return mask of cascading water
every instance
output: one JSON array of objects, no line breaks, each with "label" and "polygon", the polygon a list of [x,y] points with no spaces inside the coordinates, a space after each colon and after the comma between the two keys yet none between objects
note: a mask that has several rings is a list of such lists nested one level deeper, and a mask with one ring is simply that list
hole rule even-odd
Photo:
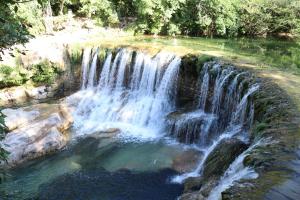
[{"label": "cascading water", "polygon": [[88,48],[84,50],[82,61],[82,80],[81,89],[85,89],[87,82],[87,76],[89,68],[89,64],[90,60],[91,49]]},{"label": "cascading water", "polygon": [[[94,55],[91,67],[88,66],[86,61],[87,55],[84,53],[83,68],[82,86],[84,86],[79,92],[68,98],[68,101],[76,104],[77,108],[75,112],[75,126],[79,135],[93,133],[111,128],[117,128],[121,130],[123,135],[136,136],[143,138],[155,138],[163,135],[164,123],[164,118],[167,114],[175,109],[174,98],[176,94],[176,88],[174,85],[178,75],[181,59],[171,54],[159,53],[153,58],[142,53],[138,53],[132,61],[132,52],[126,49],[120,49],[113,60],[111,52],[105,59],[100,75],[99,80],[95,80],[96,74],[97,58],[98,50]],[[135,62],[132,67],[131,62]],[[94,84],[98,82],[98,85]]]},{"label": "cascading water", "polygon": [[[86,49],[83,54],[82,73],[82,89],[67,99],[69,103],[77,107],[74,112],[76,136],[100,132],[112,128],[120,129],[120,137],[139,139],[156,139],[168,134],[179,139],[181,143],[194,144],[203,152],[203,156],[198,165],[193,171],[174,177],[172,181],[181,183],[189,177],[201,176],[206,159],[224,139],[236,138],[248,142],[248,131],[252,123],[254,110],[252,96],[259,88],[258,84],[253,84],[245,78],[249,75],[230,66],[223,67],[219,64],[211,62],[204,65],[199,77],[199,95],[196,100],[194,109],[185,110],[180,108],[182,112],[176,113],[176,106],[177,86],[180,70],[181,59],[172,54],[160,53],[153,57],[140,52],[134,53],[127,49],[120,49],[115,56],[108,51],[101,70],[97,77],[98,48],[95,52],[90,63],[91,49]],[[225,187],[222,180],[232,176],[232,170],[225,175],[220,182],[221,186],[216,186],[218,191]],[[240,161],[235,161],[230,168],[238,164],[240,171],[247,172],[251,169],[242,169]],[[216,193],[210,196],[218,196]],[[231,179],[236,180],[236,177]]]},{"label": "cascading water", "polygon": [[[180,115],[179,119],[168,122],[175,128],[171,129],[171,134],[181,138],[180,135],[184,134],[185,138],[184,140],[179,140],[188,143],[196,143],[202,148],[203,156],[197,167],[194,171],[177,176],[173,178],[173,181],[181,183],[190,177],[196,177],[201,175],[206,160],[212,151],[225,139],[234,138],[238,138],[247,142],[248,138],[248,134],[247,133],[253,119],[253,104],[250,97],[260,88],[257,84],[250,85],[247,89],[248,84],[241,80],[241,78],[246,72],[239,72],[231,67],[221,68],[219,64],[215,64],[211,66],[207,63],[205,64],[201,73],[200,82],[200,92],[197,107],[198,111],[188,112]],[[208,96],[210,92],[213,96]]]}]

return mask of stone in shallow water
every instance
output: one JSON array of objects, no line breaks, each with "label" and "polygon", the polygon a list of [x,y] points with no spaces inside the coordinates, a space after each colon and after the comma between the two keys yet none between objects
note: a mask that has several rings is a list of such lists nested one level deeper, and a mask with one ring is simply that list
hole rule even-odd
[{"label": "stone in shallow water", "polygon": [[90,199],[117,200],[174,200],[181,194],[183,189],[182,185],[169,183],[167,179],[176,174],[173,170],[166,169],[155,172],[150,172],[138,173],[127,170],[120,170],[112,173],[104,170],[105,169],[92,169],[77,172],[72,174],[68,174],[57,178],[50,183],[42,185],[39,190],[39,199],[48,200],[58,200],[56,199],[65,200],[73,199],[84,200]]},{"label": "stone in shallow water", "polygon": [[185,172],[189,172],[196,168],[201,156],[200,152],[191,149],[186,151],[185,151],[180,154],[174,159],[172,164],[172,168],[179,172],[183,173]]}]

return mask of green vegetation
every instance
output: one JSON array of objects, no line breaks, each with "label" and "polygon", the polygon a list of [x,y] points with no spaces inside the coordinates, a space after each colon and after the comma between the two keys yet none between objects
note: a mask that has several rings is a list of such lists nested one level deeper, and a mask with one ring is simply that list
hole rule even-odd
[{"label": "green vegetation", "polygon": [[99,2],[94,0],[80,0],[83,6],[82,11],[87,11],[84,13],[99,19],[106,19],[106,25],[116,24],[119,21],[125,21],[129,18],[133,18],[133,27],[137,33],[172,35],[179,34],[197,36],[237,36],[246,35],[250,36],[267,35],[276,35],[280,33],[286,33],[296,35],[300,34],[300,4],[298,0],[217,0],[136,0],[132,1],[124,0],[107,0]]},{"label": "green vegetation", "polygon": [[32,66],[32,68],[33,74],[31,78],[34,83],[39,84],[50,84],[54,82],[54,81],[61,72],[60,68],[57,65],[46,60],[42,62]]},{"label": "green vegetation", "polygon": [[5,66],[0,66],[0,88],[15,86],[18,86],[24,84],[28,79],[29,81],[28,73],[26,70],[18,68],[13,68],[9,66],[7,66],[3,65]]},{"label": "green vegetation", "polygon": [[[7,126],[6,128],[4,121],[4,117],[5,117],[1,111],[0,109],[0,140],[1,142],[4,138],[7,130]],[[8,154],[8,152],[3,148],[1,144],[0,145],[0,163],[6,161]],[[0,183],[1,183],[5,176],[5,171],[4,169],[0,167]]]},{"label": "green vegetation", "polygon": [[[28,39],[29,33],[27,29],[22,25],[23,19],[21,18],[17,15],[16,14],[18,10],[18,6],[13,3],[15,1],[9,0],[0,0],[0,52],[1,53],[3,52],[4,48],[8,48],[17,43],[23,43],[27,41]],[[0,60],[1,60],[1,54],[0,53]]]},{"label": "green vegetation", "polygon": [[81,61],[82,57],[82,47],[78,46],[76,46],[72,47],[71,49],[69,49],[68,53],[70,61],[70,63],[72,66],[76,65],[81,64],[82,60]]},{"label": "green vegetation", "polygon": [[54,82],[58,75],[62,72],[58,65],[45,60],[37,64],[30,66],[30,70],[25,69],[19,66],[18,67],[14,67],[6,66],[4,65],[0,66],[0,89],[2,88],[22,85],[26,83],[26,82],[30,80],[35,84],[39,85],[40,84],[50,84]]},{"label": "green vegetation", "polygon": [[[231,37],[236,36],[270,36],[274,35],[297,36],[300,34],[300,0],[100,0],[30,0],[26,1],[16,0],[0,0],[0,51],[14,44],[22,42],[26,42],[30,34],[38,34],[45,31],[45,13],[53,13],[54,16],[65,14],[71,9],[75,15],[95,19],[98,25],[107,26],[123,26],[133,29],[136,33],[149,34],[174,35],[205,36]],[[60,18],[53,23],[60,23],[61,20],[65,21],[65,18]]]}]

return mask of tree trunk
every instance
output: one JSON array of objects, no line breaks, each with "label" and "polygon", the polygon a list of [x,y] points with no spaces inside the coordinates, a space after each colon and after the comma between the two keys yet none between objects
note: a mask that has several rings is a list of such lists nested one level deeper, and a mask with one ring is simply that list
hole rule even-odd
[{"label": "tree trunk", "polygon": [[46,33],[47,34],[52,34],[53,32],[53,23],[52,14],[52,10],[51,6],[50,1],[48,1],[44,9],[44,22]]},{"label": "tree trunk", "polygon": [[63,11],[64,5],[65,0],[61,0],[60,3],[60,9],[59,14],[62,15],[63,15]]}]

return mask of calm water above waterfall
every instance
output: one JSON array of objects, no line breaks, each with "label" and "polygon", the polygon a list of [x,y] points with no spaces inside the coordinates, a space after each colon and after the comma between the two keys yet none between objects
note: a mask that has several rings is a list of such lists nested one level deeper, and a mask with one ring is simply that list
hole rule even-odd
[{"label": "calm water above waterfall", "polygon": [[[34,197],[38,195],[44,199],[66,199],[70,198],[87,199],[174,199],[182,194],[183,188],[182,183],[189,177],[202,176],[205,164],[209,156],[222,142],[233,138],[243,142],[249,148],[237,157],[228,168],[208,197],[213,200],[220,198],[220,193],[241,178],[256,178],[257,174],[252,169],[244,167],[242,163],[245,156],[260,143],[250,145],[248,131],[253,122],[254,108],[252,96],[260,87],[251,81],[249,74],[229,66],[222,66],[217,63],[211,62],[205,64],[199,73],[197,96],[189,107],[178,106],[178,85],[180,77],[181,58],[171,54],[162,52],[153,57],[141,52],[133,52],[127,49],[121,49],[115,53],[107,51],[104,60],[99,60],[99,49],[84,49],[81,74],[81,90],[66,98],[66,103],[73,108],[73,115],[75,120],[71,133],[72,142],[67,149],[49,157],[33,161],[17,169],[11,171],[11,176],[1,187],[0,192],[12,191],[6,198],[24,199]],[[186,152],[192,149],[199,157],[192,169],[179,171],[175,163],[180,155],[184,157]]]}]

